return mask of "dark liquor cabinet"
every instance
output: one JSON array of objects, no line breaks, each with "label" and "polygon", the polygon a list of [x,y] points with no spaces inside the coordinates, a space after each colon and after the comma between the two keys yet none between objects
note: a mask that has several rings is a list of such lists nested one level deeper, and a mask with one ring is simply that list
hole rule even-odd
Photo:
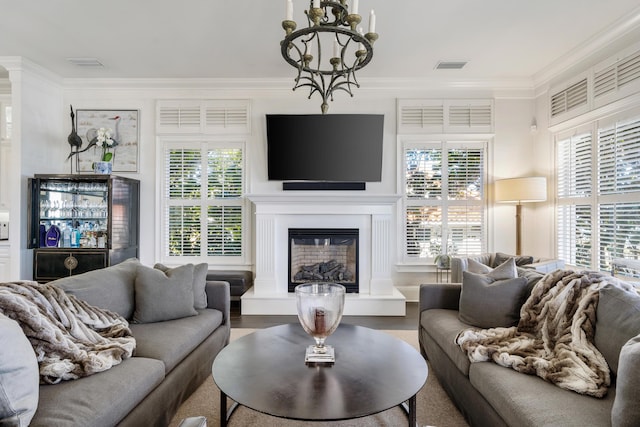
[{"label": "dark liquor cabinet", "polygon": [[111,175],[88,175],[36,175],[29,180],[30,193],[28,210],[29,214],[29,248],[33,249],[33,281],[45,282],[117,264],[131,257],[139,257],[139,180]]}]

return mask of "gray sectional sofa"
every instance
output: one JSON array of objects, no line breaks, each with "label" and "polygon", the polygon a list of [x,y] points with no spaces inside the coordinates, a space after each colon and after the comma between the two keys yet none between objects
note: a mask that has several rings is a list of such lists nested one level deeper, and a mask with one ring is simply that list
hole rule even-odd
[{"label": "gray sectional sofa", "polygon": [[[602,398],[592,397],[561,388],[534,375],[527,375],[491,362],[472,362],[455,341],[459,333],[472,327],[460,319],[461,283],[422,284],[420,288],[419,341],[422,354],[430,362],[431,374],[435,374],[450,397],[472,426],[515,426],[519,427],[534,426],[603,426],[628,427],[640,425],[640,305],[640,297],[629,298],[616,296],[604,298],[601,290],[597,313],[595,345],[605,357],[612,371],[612,383],[606,396]],[[535,278],[536,273],[525,272],[528,282],[528,292],[542,276]]]},{"label": "gray sectional sofa", "polygon": [[[136,349],[132,357],[105,371],[75,380],[63,381],[57,384],[40,384],[36,393],[25,394],[17,401],[37,404],[37,409],[30,423],[31,427],[46,426],[167,426],[178,408],[211,373],[211,365],[218,352],[228,344],[230,334],[229,283],[220,281],[206,281],[206,264],[196,266],[192,277],[203,282],[198,296],[195,279],[193,283],[193,307],[186,307],[193,312],[186,316],[163,321],[159,318],[174,308],[173,304],[154,300],[164,298],[153,289],[154,269],[143,266],[134,258],[117,265],[51,282],[90,304],[116,312],[130,321],[130,328],[136,340]],[[31,381],[36,365],[22,371],[24,382]],[[19,415],[5,420],[10,425],[26,425]],[[146,275],[146,289],[141,287],[141,275]],[[145,311],[141,309],[141,298],[147,298]],[[3,322],[15,322],[1,315]],[[9,345],[3,338],[2,346]],[[5,410],[0,402],[0,413]],[[20,337],[12,336],[18,342]],[[135,322],[136,317],[143,321]]]}]

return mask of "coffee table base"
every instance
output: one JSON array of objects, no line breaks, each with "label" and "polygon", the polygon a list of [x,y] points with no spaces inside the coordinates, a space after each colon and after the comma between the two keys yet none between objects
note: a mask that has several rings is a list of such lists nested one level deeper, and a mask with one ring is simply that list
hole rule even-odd
[{"label": "coffee table base", "polygon": [[[235,401],[231,407],[227,411],[227,395],[221,391],[220,394],[220,427],[227,427],[228,423],[236,409],[241,405]],[[408,401],[404,402],[399,405],[406,413],[408,420],[408,427],[417,427],[417,413],[416,415],[417,402],[416,395],[413,395]]]}]

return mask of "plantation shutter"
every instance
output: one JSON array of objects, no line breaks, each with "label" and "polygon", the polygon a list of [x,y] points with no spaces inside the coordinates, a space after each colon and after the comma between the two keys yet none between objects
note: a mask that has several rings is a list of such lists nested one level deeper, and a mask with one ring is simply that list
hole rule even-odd
[{"label": "plantation shutter", "polygon": [[484,133],[493,132],[493,100],[489,99],[403,99],[398,100],[397,115],[398,126],[397,134],[457,133]]},{"label": "plantation shutter", "polygon": [[593,231],[592,226],[591,205],[571,204],[566,205],[559,205],[557,211],[558,257],[567,263],[579,267],[590,268],[592,255],[591,246],[592,248],[591,240]]},{"label": "plantation shutter", "polygon": [[476,144],[472,147],[457,146],[443,142],[418,144],[404,149],[405,186],[405,256],[409,259],[426,259],[442,254],[461,256],[482,253],[485,246],[485,229],[484,224],[485,198],[483,193],[485,169],[485,151],[483,143]]},{"label": "plantation shutter", "polygon": [[[597,268],[604,271],[611,271],[613,259],[623,258],[636,260],[640,258],[640,117],[621,120],[613,118],[604,123],[599,123],[591,131],[557,141],[557,193],[558,197],[557,220],[557,236],[558,256],[569,264],[586,268]],[[592,141],[592,134],[596,136],[596,140]]]},{"label": "plantation shutter", "polygon": [[557,194],[558,198],[557,215],[557,240],[558,256],[570,264],[587,268],[591,266],[591,245],[592,228],[591,205],[585,203],[585,198],[589,198],[592,194],[593,179],[592,174],[592,137],[590,132],[584,132],[557,142]]},{"label": "plantation shutter", "polygon": [[598,158],[599,194],[613,194],[640,191],[640,120],[616,124],[599,130]]},{"label": "plantation shutter", "polygon": [[165,228],[165,236],[168,236],[168,245],[165,249],[165,256],[199,256],[201,252],[201,197],[202,193],[200,184],[202,161],[201,149],[183,149],[167,149],[166,155],[165,186],[168,198]]},{"label": "plantation shutter", "polygon": [[618,258],[638,259],[640,244],[640,202],[633,203],[622,203],[600,204],[599,209],[600,239],[599,269],[610,271],[612,267],[611,261]]},{"label": "plantation shutter", "polygon": [[480,148],[466,148],[449,148],[447,162],[448,167],[447,178],[448,200],[447,229],[448,253],[458,255],[469,255],[483,253],[484,215],[484,150]]},{"label": "plantation shutter", "polygon": [[243,192],[242,150],[238,149],[217,149],[208,151],[208,197],[217,200],[217,206],[209,206],[207,222],[208,240],[207,250],[209,256],[240,256],[242,247],[242,207],[236,205]]},{"label": "plantation shutter", "polygon": [[246,100],[228,100],[161,100],[157,102],[156,111],[156,130],[158,134],[175,134],[179,135],[190,134],[225,135],[234,134],[241,134],[245,135],[251,133],[251,125],[250,102]]},{"label": "plantation shutter", "polygon": [[555,117],[567,112],[574,110],[578,107],[587,105],[588,97],[588,90],[587,79],[585,78],[563,90],[555,93],[551,96],[550,105],[551,117]]},{"label": "plantation shutter", "polygon": [[557,192],[559,198],[584,197],[590,196],[592,185],[592,139],[590,133],[586,133],[563,140],[558,143],[557,168]]},{"label": "plantation shutter", "polygon": [[244,191],[243,150],[239,148],[219,147],[212,143],[185,143],[171,144],[167,143],[165,149],[165,167],[166,211],[165,230],[166,242],[163,254],[168,257],[207,257],[218,256],[225,257],[242,256],[243,195]]}]

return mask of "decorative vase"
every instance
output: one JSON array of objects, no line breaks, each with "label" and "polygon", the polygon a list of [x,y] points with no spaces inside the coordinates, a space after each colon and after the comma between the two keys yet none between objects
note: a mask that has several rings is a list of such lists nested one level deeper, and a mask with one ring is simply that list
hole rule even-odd
[{"label": "decorative vase", "polygon": [[93,166],[95,174],[111,174],[112,172],[112,164],[111,162],[101,161],[97,161],[99,162],[94,162]]},{"label": "decorative vase", "polygon": [[297,306],[298,318],[304,330],[315,339],[316,344],[308,346],[305,355],[305,363],[335,363],[335,353],[332,346],[325,345],[325,339],[337,329],[342,317],[345,298],[345,287],[339,284],[331,283],[307,283],[296,286],[295,291]]}]

